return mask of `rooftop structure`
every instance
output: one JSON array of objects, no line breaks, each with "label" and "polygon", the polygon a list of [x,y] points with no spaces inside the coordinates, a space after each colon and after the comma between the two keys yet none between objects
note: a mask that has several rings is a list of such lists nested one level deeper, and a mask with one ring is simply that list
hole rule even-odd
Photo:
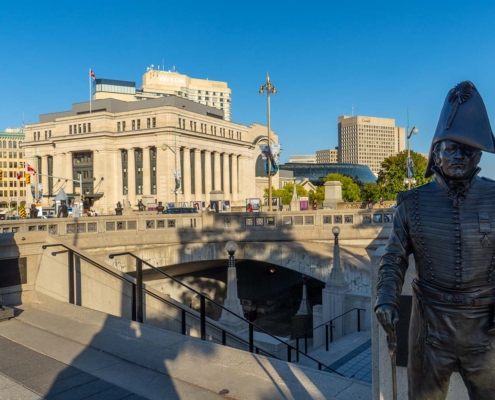
[{"label": "rooftop structure", "polygon": [[222,111],[222,115],[226,121],[231,121],[231,91],[226,82],[193,78],[175,71],[167,71],[156,69],[152,66],[142,75],[142,86],[136,90],[136,82],[100,78],[96,79],[94,98],[95,100],[111,98],[123,100],[128,102],[133,101],[154,99],[169,95],[174,95],[203,105],[212,107]]}]

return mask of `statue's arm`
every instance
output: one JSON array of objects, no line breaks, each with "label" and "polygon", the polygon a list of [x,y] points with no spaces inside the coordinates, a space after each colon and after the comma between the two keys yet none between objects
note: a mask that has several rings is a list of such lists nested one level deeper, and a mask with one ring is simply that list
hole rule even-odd
[{"label": "statue's arm", "polygon": [[380,263],[380,267],[378,273],[377,296],[376,300],[375,311],[379,320],[382,325],[386,324],[391,328],[398,319],[399,300],[405,276],[408,266],[408,258],[412,251],[411,243],[408,231],[407,212],[405,203],[401,203],[398,207],[394,220],[393,228]]}]

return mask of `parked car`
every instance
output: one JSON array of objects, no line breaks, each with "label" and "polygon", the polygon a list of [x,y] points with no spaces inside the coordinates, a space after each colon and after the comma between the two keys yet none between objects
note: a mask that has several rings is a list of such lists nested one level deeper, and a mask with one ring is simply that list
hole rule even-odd
[{"label": "parked car", "polygon": [[176,208],[170,208],[163,211],[163,214],[174,214],[193,213],[198,213],[198,210],[194,208],[178,207]]}]

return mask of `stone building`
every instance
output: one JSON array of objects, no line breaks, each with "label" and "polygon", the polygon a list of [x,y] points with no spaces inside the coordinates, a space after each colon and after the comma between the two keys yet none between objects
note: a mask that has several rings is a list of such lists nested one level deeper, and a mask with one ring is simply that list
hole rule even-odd
[{"label": "stone building", "polygon": [[4,132],[0,132],[0,167],[2,178],[0,181],[0,208],[7,208],[12,206],[25,204],[26,200],[26,190],[24,176],[25,176],[24,155],[24,151],[20,148],[25,136],[21,128],[7,128]]},{"label": "stone building", "polygon": [[338,148],[334,148],[336,149],[332,149],[320,150],[316,151],[316,163],[321,164],[327,164],[331,163],[336,164],[338,161]]},{"label": "stone building", "polygon": [[367,165],[376,176],[381,169],[381,164],[384,159],[405,150],[405,128],[395,126],[395,119],[360,116],[340,116],[338,119],[338,163],[349,163]]},{"label": "stone building", "polygon": [[[126,101],[110,98],[92,101],[91,108],[89,102],[73,104],[71,111],[41,115],[38,123],[28,125],[25,129],[25,139],[23,146],[27,163],[37,166],[39,178],[44,188],[43,206],[51,206],[50,201],[60,188],[77,202],[80,193],[79,182],[81,177],[84,207],[94,209],[102,213],[112,213],[118,201],[135,207],[140,199],[146,206],[161,201],[165,203],[190,203],[194,201],[203,201],[209,204],[211,191],[223,190],[223,199],[231,201],[231,206],[244,205],[246,198],[263,197],[263,192],[256,188],[259,178],[255,179],[255,163],[261,155],[258,144],[267,141],[267,127],[259,124],[243,125],[224,120],[224,111],[173,95],[164,95],[160,98],[137,101]],[[181,170],[180,188],[175,195],[176,183],[173,170]],[[278,187],[278,177],[274,176],[273,185]],[[278,142],[278,136],[273,134],[274,141]]]},{"label": "stone building", "polygon": [[136,82],[99,78],[95,80],[94,97],[95,100],[110,98],[114,98],[126,101],[137,101],[161,97],[164,95],[173,95],[191,100],[200,104],[207,105],[223,111],[225,121],[231,121],[231,91],[226,82],[193,78],[175,71],[167,71],[155,69],[153,65],[142,75],[142,86],[136,90]]}]

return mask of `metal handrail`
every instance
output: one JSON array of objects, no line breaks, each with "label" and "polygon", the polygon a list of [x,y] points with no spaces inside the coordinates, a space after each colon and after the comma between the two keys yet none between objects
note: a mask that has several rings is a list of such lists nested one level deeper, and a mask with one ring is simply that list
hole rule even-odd
[{"label": "metal handrail", "polygon": [[[326,346],[326,351],[329,351],[328,338],[329,334],[328,333],[328,328],[332,329],[336,327],[333,324],[334,321],[353,311],[357,310],[357,329],[359,333],[361,330],[360,311],[366,311],[366,309],[358,308],[353,308],[338,316],[337,316],[330,320],[317,326],[317,327],[311,329],[299,335],[294,338],[288,341],[296,340],[296,347],[299,348],[299,339],[304,337],[305,341],[305,350],[303,354],[307,355],[308,343],[307,345],[308,334],[323,326],[327,327],[326,328],[326,336],[325,340]],[[330,334],[330,343],[334,342],[333,341],[333,332],[331,329]]]},{"label": "metal handrail", "polygon": [[[138,279],[126,275],[122,276],[95,262],[78,252],[71,249],[67,246],[63,244],[50,244],[41,246],[44,250],[49,247],[61,246],[68,250],[69,272],[69,303],[75,304],[74,275],[74,267],[73,260],[75,254],[81,259],[116,278],[133,285],[133,295],[132,318],[133,321],[138,321],[139,317],[136,312],[137,308],[136,287],[138,283]],[[183,333],[185,336],[185,315],[186,313],[196,317],[194,314],[159,296],[145,289],[146,293],[158,300],[181,310],[183,314]],[[249,346],[249,342],[240,337],[227,332],[223,328],[217,327],[222,333],[222,344],[226,345],[227,334],[239,341]],[[255,346],[253,351],[257,354],[263,353],[279,360],[280,358],[267,351]],[[56,253],[51,253],[56,256]]]},{"label": "metal handrail", "polygon": [[[142,268],[139,268],[139,265],[145,264],[149,267],[184,287],[200,296],[201,306],[201,339],[205,341],[206,333],[204,328],[205,310],[205,299],[207,299],[214,304],[230,313],[249,325],[249,351],[253,353],[254,333],[254,328],[256,328],[279,342],[284,344],[287,346],[288,356],[288,361],[291,362],[291,351],[295,349],[297,357],[300,351],[299,349],[284,341],[268,332],[264,329],[258,326],[235,313],[213,300],[208,298],[199,292],[163,271],[138,257],[130,252],[121,252],[108,255],[112,259],[119,256],[129,255],[136,259],[137,275],[141,275],[141,282],[142,280]],[[323,365],[329,370],[341,376],[344,376],[328,366],[308,355],[303,353],[305,356],[318,364],[318,369],[321,370]]]}]

